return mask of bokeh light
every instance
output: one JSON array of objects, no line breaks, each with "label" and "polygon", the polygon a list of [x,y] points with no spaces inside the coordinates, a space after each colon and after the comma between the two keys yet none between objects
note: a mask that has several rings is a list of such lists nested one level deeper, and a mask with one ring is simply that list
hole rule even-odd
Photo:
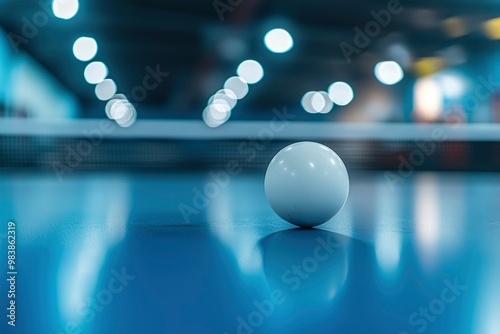
[{"label": "bokeh light", "polygon": [[110,99],[116,94],[117,88],[116,84],[115,83],[112,79],[106,79],[96,85],[95,89],[95,93],[98,99],[105,101]]},{"label": "bokeh light", "polygon": [[420,77],[433,74],[440,71],[444,68],[446,63],[444,58],[437,56],[435,57],[427,57],[421,58],[415,61],[413,65],[413,69],[418,77]]},{"label": "bokeh light", "polygon": [[121,94],[116,94],[108,101],[105,108],[108,118],[116,121],[119,126],[124,127],[128,127],[135,123],[137,117],[137,113],[135,108],[128,100],[125,95]]},{"label": "bokeh light", "polygon": [[294,44],[292,36],[285,30],[280,28],[278,28],[270,31],[266,34],[264,38],[264,42],[267,48],[271,51],[275,53],[284,53],[288,51],[292,48]]},{"label": "bokeh light", "polygon": [[399,82],[403,79],[404,75],[403,70],[399,64],[394,61],[383,61],[385,62],[380,62],[376,64],[374,69],[374,73],[377,79],[382,83],[386,85],[393,85]]},{"label": "bokeh light", "polygon": [[91,84],[97,84],[101,82],[107,77],[108,73],[108,69],[106,65],[104,63],[100,62],[92,62],[87,65],[84,71],[84,76],[86,81]]},{"label": "bokeh light", "polygon": [[117,120],[118,125],[119,125],[122,127],[129,127],[134,124],[137,118],[137,114],[133,105],[129,104],[128,108],[131,108],[128,110],[131,110],[130,117],[125,120],[126,121],[121,120]]},{"label": "bokeh light", "polygon": [[326,105],[326,102],[324,96],[318,92],[316,92],[312,95],[311,100],[311,105],[315,112],[319,113]]},{"label": "bokeh light", "polygon": [[115,94],[112,99],[109,100],[106,104],[105,108],[106,114],[109,119],[114,120],[114,115],[112,114],[113,106],[116,103],[122,100],[127,100],[127,98],[122,94]]},{"label": "bokeh light", "polygon": [[322,108],[318,110],[318,113],[324,114],[328,113],[332,110],[333,106],[333,102],[332,101],[329,97],[328,93],[324,91],[322,91],[316,92],[321,95],[324,102],[324,104]]},{"label": "bokeh light", "polygon": [[442,21],[444,31],[448,37],[455,38],[461,37],[467,34],[468,30],[465,22],[463,18],[458,16],[453,16],[455,17],[450,17]]},{"label": "bokeh light", "polygon": [[453,73],[445,73],[437,75],[437,80],[442,89],[443,93],[447,98],[454,99],[462,97],[465,93],[467,84],[465,79],[461,75]]},{"label": "bokeh light", "polygon": [[324,91],[307,91],[303,96],[301,100],[301,104],[305,111],[312,114],[319,113],[325,114],[331,111],[333,107],[333,103],[330,99],[328,94]]},{"label": "bokeh light", "polygon": [[484,33],[492,40],[496,40],[500,39],[500,18],[497,17],[486,21],[483,24]]},{"label": "bokeh light", "polygon": [[429,77],[425,77],[417,80],[414,86],[414,106],[413,111],[415,120],[421,122],[433,122],[439,119],[443,110],[443,93],[440,86],[435,78]]},{"label": "bokeh light", "polygon": [[227,105],[223,104],[213,103],[215,104],[211,104],[204,109],[202,116],[205,123],[210,127],[217,127],[225,123],[229,118],[231,114],[231,109]]},{"label": "bokeh light", "polygon": [[55,16],[58,18],[67,20],[75,16],[79,9],[79,4],[78,0],[54,0],[52,3],[52,10]]},{"label": "bokeh light", "polygon": [[94,38],[86,37],[80,37],[74,42],[73,47],[73,51],[74,55],[78,60],[83,61],[87,61],[92,59],[96,55],[98,48],[97,43]]},{"label": "bokeh light", "polygon": [[350,85],[344,82],[339,82],[334,83],[329,86],[328,90],[328,94],[331,100],[337,105],[344,106],[350,103],[354,99],[354,94],[353,90]]},{"label": "bokeh light", "polygon": [[207,105],[211,104],[214,100],[223,100],[227,102],[227,103],[230,107],[232,109],[236,106],[237,102],[237,98],[235,93],[232,91],[228,89],[221,89],[209,98]]},{"label": "bokeh light", "polygon": [[130,102],[126,99],[114,99],[115,103],[112,104],[110,113],[113,120],[117,120],[124,119],[128,117],[129,117],[130,110],[126,107],[129,103]]},{"label": "bokeh light", "polygon": [[235,76],[233,76],[226,80],[224,84],[224,89],[228,89],[234,93],[237,99],[241,99],[247,95],[249,89],[247,84],[245,80],[239,77]]},{"label": "bokeh light", "polygon": [[301,100],[301,104],[305,111],[313,114],[318,112],[313,108],[312,103],[313,96],[318,92],[312,91],[307,91],[303,96]]},{"label": "bokeh light", "polygon": [[115,103],[112,108],[112,115],[118,124],[123,127],[129,127],[135,122],[137,114],[134,107],[128,100],[122,99]]},{"label": "bokeh light", "polygon": [[258,82],[263,78],[264,72],[263,68],[260,63],[254,60],[245,60],[238,66],[237,71],[238,76],[243,79],[249,84],[254,84]]}]

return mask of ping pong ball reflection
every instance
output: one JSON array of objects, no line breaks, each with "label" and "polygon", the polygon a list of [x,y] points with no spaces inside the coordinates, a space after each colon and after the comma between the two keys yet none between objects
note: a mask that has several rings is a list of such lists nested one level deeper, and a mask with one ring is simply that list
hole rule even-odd
[{"label": "ping pong ball reflection", "polygon": [[295,225],[303,227],[312,227],[325,223],[334,217],[343,207],[347,199],[349,191],[349,179],[346,167],[340,157],[331,149],[321,144],[313,142],[299,142],[288,146],[277,153],[268,166],[265,177],[265,193],[271,207],[281,218]]}]

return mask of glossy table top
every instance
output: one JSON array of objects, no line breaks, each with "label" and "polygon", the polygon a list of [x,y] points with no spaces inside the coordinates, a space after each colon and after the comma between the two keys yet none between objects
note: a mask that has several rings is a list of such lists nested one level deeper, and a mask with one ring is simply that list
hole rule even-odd
[{"label": "glossy table top", "polygon": [[0,333],[396,333],[500,333],[500,174],[416,173],[407,177],[381,172],[351,173],[351,191],[345,207],[336,218],[316,229],[298,229],[281,220],[270,208],[264,195],[263,174],[244,173],[232,176],[228,183],[214,183],[214,174],[209,171],[189,173],[153,174],[121,173],[83,173],[66,175],[61,182],[51,173],[3,173],[0,177],[0,235],[2,247],[0,262],[3,277],[7,276],[7,222],[12,219],[16,225],[16,327],[7,326],[8,286],[3,278],[0,284],[2,310]]}]

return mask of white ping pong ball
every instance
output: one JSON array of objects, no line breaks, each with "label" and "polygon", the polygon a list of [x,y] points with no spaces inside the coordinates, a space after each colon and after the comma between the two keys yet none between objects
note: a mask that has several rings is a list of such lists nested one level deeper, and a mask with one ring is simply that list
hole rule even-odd
[{"label": "white ping pong ball", "polygon": [[334,217],[343,207],[347,199],[349,191],[349,179],[347,170],[341,158],[331,149],[321,144],[313,142],[299,142],[290,145],[279,151],[271,161],[267,169],[265,177],[265,193],[271,207],[281,218],[295,225],[303,227],[312,227],[325,223]]}]

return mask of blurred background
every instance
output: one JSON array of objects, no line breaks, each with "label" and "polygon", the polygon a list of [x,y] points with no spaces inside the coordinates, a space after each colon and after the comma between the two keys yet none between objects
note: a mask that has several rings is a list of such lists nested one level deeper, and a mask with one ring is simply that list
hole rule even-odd
[{"label": "blurred background", "polygon": [[297,116],[294,120],[338,122],[440,122],[487,123],[500,122],[500,66],[497,60],[500,55],[500,8],[493,1],[481,0],[474,2],[457,0],[433,1],[384,1],[363,0],[352,2],[316,0],[272,1],[242,0],[186,1],[154,1],[2,0],[0,4],[0,115],[10,118],[114,118],[125,126],[131,126],[135,119],[204,119],[209,126],[216,127],[229,120],[267,120],[273,117],[272,109],[284,107]]},{"label": "blurred background", "polygon": [[[490,1],[447,0],[441,2],[398,0],[322,1],[259,1],[255,0],[157,1],[0,0],[0,152],[3,157],[2,167],[52,166],[72,153],[69,148],[90,133],[99,141],[79,164],[79,168],[129,167],[133,162],[148,167],[168,167],[219,166],[233,156],[242,161],[241,140],[258,137],[271,121],[285,117],[286,129],[272,132],[274,141],[264,148],[254,144],[258,157],[244,165],[263,168],[280,147],[297,140],[320,140],[337,150],[350,168],[392,169],[400,166],[400,156],[409,156],[420,140],[437,142],[437,152],[416,167],[424,169],[500,170],[499,145],[500,133],[493,124],[500,121],[500,6]],[[443,138],[434,138],[430,126],[445,127]],[[115,127],[107,133],[99,126],[101,119]]]}]

